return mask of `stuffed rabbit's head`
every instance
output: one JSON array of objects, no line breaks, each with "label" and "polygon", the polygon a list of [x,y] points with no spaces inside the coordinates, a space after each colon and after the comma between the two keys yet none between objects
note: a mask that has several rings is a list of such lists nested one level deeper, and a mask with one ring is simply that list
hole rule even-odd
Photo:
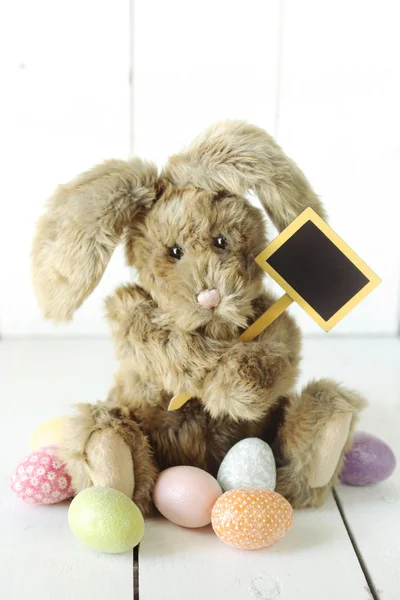
[{"label": "stuffed rabbit's head", "polygon": [[224,122],[211,127],[184,152],[172,157],[159,177],[155,166],[139,159],[128,161],[108,161],[58,189],[49,202],[47,212],[39,221],[33,247],[33,280],[38,299],[46,317],[58,320],[70,319],[73,313],[99,282],[117,243],[124,240],[128,262],[137,269],[141,283],[159,305],[160,309],[172,318],[178,328],[188,331],[202,327],[217,328],[222,325],[236,328],[245,327],[253,314],[255,300],[262,290],[262,272],[253,260],[266,244],[263,214],[245,199],[245,193],[253,191],[278,229],[282,230],[309,205],[323,217],[323,208],[302,173],[264,130],[241,122]]},{"label": "stuffed rabbit's head", "polygon": [[150,292],[160,307],[181,330],[190,331],[206,326],[216,332],[227,325],[234,328],[246,326],[246,321],[253,311],[252,302],[261,291],[262,272],[253,259],[266,246],[263,214],[242,198],[228,193],[214,193],[194,188],[183,189],[166,182],[165,187],[154,206],[143,219],[127,229],[126,240],[128,263],[136,266],[141,284]]}]

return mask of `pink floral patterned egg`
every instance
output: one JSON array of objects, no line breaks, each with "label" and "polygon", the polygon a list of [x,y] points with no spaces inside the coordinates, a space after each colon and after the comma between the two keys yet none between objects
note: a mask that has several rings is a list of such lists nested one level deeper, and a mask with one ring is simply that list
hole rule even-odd
[{"label": "pink floral patterned egg", "polygon": [[64,463],[56,456],[56,446],[48,446],[35,451],[24,458],[15,469],[11,476],[10,483],[10,487],[17,497],[26,502],[33,504],[53,504],[72,497],[74,492],[71,486],[71,479],[66,470]]}]

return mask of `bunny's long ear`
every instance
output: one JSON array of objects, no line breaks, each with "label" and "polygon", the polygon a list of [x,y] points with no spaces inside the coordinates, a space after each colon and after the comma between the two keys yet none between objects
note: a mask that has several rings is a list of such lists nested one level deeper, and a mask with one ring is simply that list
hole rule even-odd
[{"label": "bunny's long ear", "polygon": [[79,176],[71,182],[58,188],[48,202],[46,212],[39,220],[33,243],[32,258],[32,274],[35,291],[44,316],[57,321],[70,319],[75,311],[96,286],[100,280],[126,225],[151,207],[156,196],[157,171],[155,166],[139,159],[128,161],[110,160]]},{"label": "bunny's long ear", "polygon": [[287,157],[272,137],[260,128],[241,121],[225,121],[213,125],[202,133],[187,150],[170,158],[164,173],[172,182],[181,187],[192,186],[201,188],[211,192],[227,191],[234,194],[242,195],[251,189],[257,194],[263,206],[278,229],[282,230],[288,225],[307,207],[312,207],[322,218],[326,216],[322,205],[302,172],[292,160]]}]

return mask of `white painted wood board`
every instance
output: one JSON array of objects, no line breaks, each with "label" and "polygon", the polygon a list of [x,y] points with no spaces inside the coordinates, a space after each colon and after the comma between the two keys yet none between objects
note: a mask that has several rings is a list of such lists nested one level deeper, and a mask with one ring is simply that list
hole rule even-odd
[{"label": "white painted wood board", "polygon": [[[380,340],[368,339],[349,340],[345,343],[333,340],[328,344],[321,344],[314,340],[307,340],[305,347],[305,377],[312,376],[317,369],[342,380],[347,384],[358,388],[365,394],[370,404],[361,417],[358,429],[366,431],[381,438],[393,449],[398,461],[400,460],[400,339]],[[400,471],[398,467],[391,478],[378,485],[365,487],[337,486],[337,491],[347,520],[379,596],[385,600],[397,600],[400,596]]]},{"label": "white painted wood board", "polygon": [[291,600],[337,600],[347,597],[353,600],[366,600],[365,580],[333,499],[331,497],[323,509],[296,511],[294,524],[291,531],[281,540],[269,548],[257,551],[238,550],[220,542],[210,527],[199,530],[185,530],[161,518],[148,521],[145,537],[140,545],[139,562],[140,600],[152,600],[158,597],[164,600],[216,598],[223,600],[241,600],[245,598]]},{"label": "white painted wood board", "polygon": [[[132,599],[133,585],[132,554],[115,557],[93,553],[80,545],[67,530],[67,507],[32,507],[19,502],[8,489],[8,477],[20,458],[28,452],[28,439],[33,429],[45,420],[68,412],[72,403],[104,399],[112,382],[112,375],[117,365],[110,342],[99,340],[13,341],[0,343],[0,398],[2,413],[0,424],[0,482],[2,543],[0,547],[0,595],[5,598],[53,598],[81,600],[114,597]],[[204,531],[187,531],[160,520],[149,520],[139,556],[140,572],[140,599],[156,598],[177,600],[208,596],[220,600],[250,598],[272,589],[277,577],[280,581],[280,600],[303,598],[321,600],[368,599],[366,583],[338,512],[332,500],[320,511],[296,511],[295,525],[290,533],[273,547],[259,552],[240,552],[222,544],[207,527]],[[360,426],[386,440],[399,453],[396,437],[399,419],[399,340],[374,338],[342,339],[329,337],[305,340],[302,384],[314,377],[331,376],[359,389],[369,397],[370,403]],[[376,488],[338,488],[347,518],[372,579],[384,599],[397,600],[398,531],[400,519],[398,508],[398,474]]]},{"label": "white painted wood board", "polygon": [[19,600],[26,597],[32,600],[107,600],[114,598],[129,600],[133,599],[132,552],[121,555],[108,555],[89,550],[73,537],[67,523],[68,503],[50,506],[31,506],[17,499],[9,489],[8,482],[11,472],[21,458],[29,452],[29,437],[33,430],[45,420],[70,412],[72,403],[103,399],[112,380],[112,372],[115,366],[110,343],[91,341],[58,341],[0,343],[0,400],[1,408],[0,431],[0,529],[1,533],[0,556],[0,596],[5,600]]}]

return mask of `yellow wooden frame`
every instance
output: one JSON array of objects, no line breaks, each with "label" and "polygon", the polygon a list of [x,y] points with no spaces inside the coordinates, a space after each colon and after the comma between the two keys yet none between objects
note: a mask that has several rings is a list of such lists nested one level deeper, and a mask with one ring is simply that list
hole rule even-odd
[{"label": "yellow wooden frame", "polygon": [[[256,261],[260,267],[276,281],[294,301],[296,301],[317,323],[326,333],[342,319],[358,304],[381,283],[381,280],[362,260],[327,224],[312,208],[307,208],[256,257]],[[285,279],[266,261],[308,221],[310,221],[323,232],[334,245],[362,272],[369,281],[366,285],[327,321],[326,321],[313,309],[303,297],[299,295]]]}]

